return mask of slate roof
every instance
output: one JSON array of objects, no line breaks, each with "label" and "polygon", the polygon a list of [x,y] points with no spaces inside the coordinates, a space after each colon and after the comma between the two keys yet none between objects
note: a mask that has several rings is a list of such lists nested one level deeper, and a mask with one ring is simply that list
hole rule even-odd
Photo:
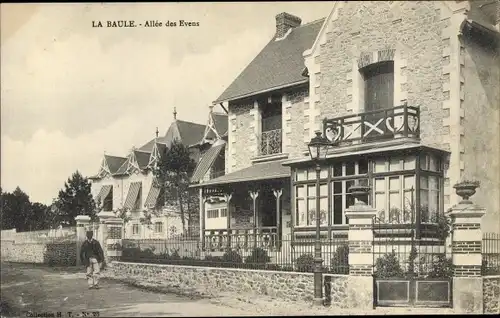
[{"label": "slate roof", "polygon": [[119,168],[123,165],[123,163],[127,161],[127,158],[125,157],[121,157],[115,156],[105,155],[106,162],[111,173],[113,174],[117,172]]},{"label": "slate roof", "polygon": [[161,145],[161,144],[165,145],[166,141],[165,142],[165,137],[157,137],[159,138],[154,138],[139,148],[138,149],[142,151],[152,152],[155,141],[159,144]]},{"label": "slate roof", "polygon": [[[185,146],[189,146],[197,144],[203,137],[205,130],[205,125],[179,120],[175,120],[177,121],[173,123],[177,125],[177,127],[181,143],[185,145]],[[172,142],[170,139],[168,142]]]},{"label": "slate roof", "polygon": [[145,169],[147,167],[151,153],[149,152],[147,152],[135,150],[134,153],[136,160],[138,164],[141,169]]},{"label": "slate roof", "polygon": [[321,28],[325,18],[294,28],[283,40],[275,41],[275,35],[272,39],[217,99],[216,103],[235,99],[269,89],[296,84],[309,80],[302,75],[305,68],[303,54],[304,51],[311,48]]},{"label": "slate roof", "polygon": [[211,185],[215,185],[254,181],[274,179],[291,177],[291,169],[287,166],[283,166],[284,159],[279,161],[274,161],[261,163],[257,163],[253,165],[220,177],[198,184],[190,186],[195,187]]}]

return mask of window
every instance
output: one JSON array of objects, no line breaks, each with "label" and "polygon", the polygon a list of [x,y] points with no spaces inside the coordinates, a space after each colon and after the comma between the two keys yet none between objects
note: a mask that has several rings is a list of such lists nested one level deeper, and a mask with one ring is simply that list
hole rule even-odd
[{"label": "window", "polygon": [[133,224],[132,227],[132,234],[136,235],[139,234],[139,224]]},{"label": "window", "polygon": [[381,220],[385,221],[401,223],[407,223],[411,222],[411,217],[412,213],[411,208],[414,204],[415,200],[415,175],[399,175],[397,176],[376,177],[374,180],[374,206],[377,211],[378,216]]},{"label": "window", "polygon": [[103,210],[106,211],[112,211],[113,209],[113,187],[111,187],[111,189],[108,195],[104,198],[103,203]]},{"label": "window", "polygon": [[391,60],[387,62],[383,62],[370,65],[361,70],[364,78],[365,90],[364,94],[365,106],[365,111],[374,111],[393,107],[394,83],[394,64]]},{"label": "window", "polygon": [[136,211],[141,210],[142,202],[142,183],[139,188],[139,193],[138,191],[137,199],[134,205],[133,209]]},{"label": "window", "polygon": [[228,215],[228,213],[227,208],[223,208],[221,209],[220,210],[220,217],[227,217]]},{"label": "window", "polygon": [[161,222],[155,222],[154,227],[156,233],[162,233],[163,231],[163,223]]},{"label": "window", "polygon": [[[298,226],[310,226],[316,224],[316,185],[307,185],[296,186],[296,222]],[[320,202],[320,212],[321,224],[328,224],[328,184],[324,183],[320,185],[320,194],[319,198]]]},{"label": "window", "polygon": [[434,176],[421,176],[420,179],[420,202],[421,210],[420,210],[422,222],[430,222],[434,221],[438,214],[439,209],[440,205],[440,186],[439,182],[438,177]]},{"label": "window", "polygon": [[219,210],[217,209],[209,209],[211,210],[207,210],[207,218],[218,218],[219,216]]},{"label": "window", "polygon": [[270,98],[270,100],[259,102],[261,117],[261,133],[260,140],[259,155],[264,155],[277,154],[282,152],[282,107],[281,98]]}]

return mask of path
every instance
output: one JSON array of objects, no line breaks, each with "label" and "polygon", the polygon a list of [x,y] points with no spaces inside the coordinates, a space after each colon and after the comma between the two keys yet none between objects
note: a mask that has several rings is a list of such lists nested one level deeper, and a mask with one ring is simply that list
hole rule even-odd
[{"label": "path", "polygon": [[211,303],[209,299],[192,299],[170,294],[161,294],[142,290],[104,279],[100,290],[88,290],[82,268],[51,268],[42,266],[19,264],[1,263],[1,317],[26,317],[28,310],[40,316],[57,316],[57,312],[61,312],[63,317],[70,317],[66,312],[72,312],[73,317],[82,312],[86,313],[99,312],[100,317],[186,316],[212,316],[251,315],[239,309]]}]

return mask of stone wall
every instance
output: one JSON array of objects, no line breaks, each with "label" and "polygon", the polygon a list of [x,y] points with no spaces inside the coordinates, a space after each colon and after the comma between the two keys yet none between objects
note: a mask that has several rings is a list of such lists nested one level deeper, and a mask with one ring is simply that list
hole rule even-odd
[{"label": "stone wall", "polygon": [[[185,266],[128,263],[124,262],[113,262],[106,276],[121,280],[131,279],[139,282],[160,284],[164,287],[173,287],[186,290],[194,288],[200,293],[209,294],[217,293],[218,290],[244,294],[252,294],[263,295],[285,300],[304,301],[311,301],[313,297],[314,287],[313,273],[280,272],[274,271],[231,269]],[[345,287],[347,280],[347,276],[334,276],[331,281],[332,291],[333,306],[348,307]]]},{"label": "stone wall", "polygon": [[21,243],[17,243],[13,241],[6,241],[2,240],[1,245],[1,257],[2,261],[12,262],[41,264],[58,265],[68,265],[72,266],[76,265],[76,242],[72,241],[68,242],[55,242]]},{"label": "stone wall", "polygon": [[500,314],[500,276],[488,276],[483,278],[483,307],[484,313],[491,314]]},{"label": "stone wall", "polygon": [[[247,101],[246,102],[236,103],[230,103],[228,111],[229,111],[229,135],[228,146],[229,152],[226,163],[228,167],[227,172],[230,173],[241,169],[251,165],[251,158],[254,158],[257,154],[257,144],[259,131],[256,126],[258,119],[254,118],[255,116],[254,106],[253,102]],[[246,142],[240,142],[244,140]]]}]

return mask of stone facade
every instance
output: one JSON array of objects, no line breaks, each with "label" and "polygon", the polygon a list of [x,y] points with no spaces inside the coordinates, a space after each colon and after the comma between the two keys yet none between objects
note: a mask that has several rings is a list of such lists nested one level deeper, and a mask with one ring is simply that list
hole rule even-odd
[{"label": "stone facade", "polygon": [[[199,293],[212,294],[219,290],[230,291],[236,293],[246,293],[269,296],[284,300],[309,301],[313,299],[313,273],[280,272],[272,271],[229,269],[199,267],[147,264],[140,264],[120,262],[113,262],[110,268],[111,273],[107,274],[116,279],[130,279],[145,282],[154,282],[165,287],[175,287],[181,289],[188,289],[195,288]],[[333,306],[348,307],[345,289],[347,276],[332,276],[332,299],[336,299]]]},{"label": "stone facade", "polygon": [[307,145],[303,140],[304,130],[306,126],[306,120],[304,112],[308,104],[309,93],[309,89],[305,87],[287,93],[284,98],[285,102],[283,104],[283,114],[284,118],[283,133],[284,152],[288,153],[290,158],[299,157],[303,156],[304,151],[307,150]]},{"label": "stone facade", "polygon": [[260,132],[255,125],[258,120],[254,118],[256,114],[254,110],[255,107],[253,102],[245,101],[229,105],[229,125],[228,152],[228,156],[226,161],[227,171],[229,173],[242,169],[251,165],[251,159],[257,155],[257,149],[258,135]]},{"label": "stone facade", "polygon": [[491,314],[500,314],[500,276],[491,276],[483,278],[483,300],[484,304],[483,307],[484,313]]},{"label": "stone facade", "polygon": [[12,262],[40,264],[59,265],[68,265],[72,266],[76,265],[76,242],[39,243],[16,243],[12,241],[1,241],[1,255],[2,261]]}]

